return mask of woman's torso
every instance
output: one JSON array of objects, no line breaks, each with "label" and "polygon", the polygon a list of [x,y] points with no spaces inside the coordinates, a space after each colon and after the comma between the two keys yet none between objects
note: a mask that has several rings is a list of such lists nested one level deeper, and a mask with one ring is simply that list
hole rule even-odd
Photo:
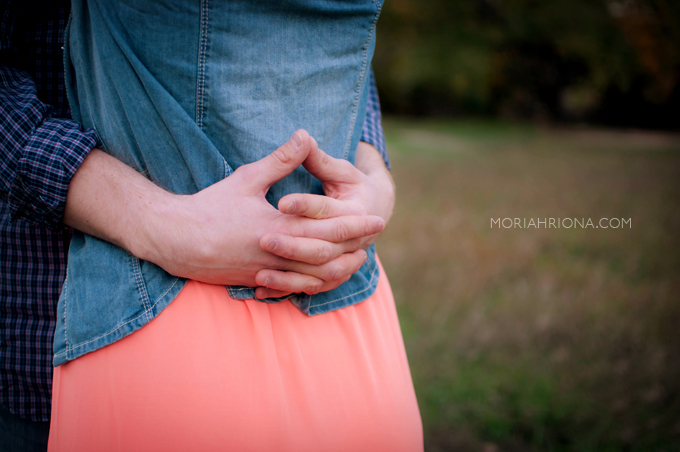
[{"label": "woman's torso", "polygon": [[[353,161],[361,130],[367,95],[367,75],[375,40],[375,27],[381,4],[376,1],[234,1],[230,2],[186,1],[100,1],[74,1],[65,50],[67,85],[74,118],[99,132],[105,150],[133,167],[170,192],[192,194],[230,175],[236,167],[259,159],[272,152],[298,128],[306,128],[328,154]],[[116,341],[146,324],[166,307],[187,281],[170,275],[152,263],[141,261],[114,245],[77,232],[71,244],[67,279],[60,299],[55,343],[55,366]],[[312,315],[360,302],[375,292],[378,272],[372,247],[367,262],[348,282],[327,293],[298,296],[292,300],[305,313]],[[272,187],[266,197],[274,206],[281,196],[293,192],[322,193],[320,182],[301,168]],[[253,289],[229,287],[231,297],[243,299],[254,297]]]}]

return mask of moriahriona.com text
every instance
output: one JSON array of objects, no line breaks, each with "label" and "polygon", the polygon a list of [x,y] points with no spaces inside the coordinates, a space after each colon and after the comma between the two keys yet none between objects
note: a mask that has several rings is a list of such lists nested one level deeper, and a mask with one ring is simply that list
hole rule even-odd
[{"label": "moriahriona.com text", "polygon": [[526,229],[533,228],[563,228],[567,229],[574,228],[598,228],[607,229],[632,228],[632,223],[631,218],[626,219],[612,218],[604,218],[594,221],[590,218],[541,218],[543,219],[525,218],[491,218],[491,228],[522,228]]}]

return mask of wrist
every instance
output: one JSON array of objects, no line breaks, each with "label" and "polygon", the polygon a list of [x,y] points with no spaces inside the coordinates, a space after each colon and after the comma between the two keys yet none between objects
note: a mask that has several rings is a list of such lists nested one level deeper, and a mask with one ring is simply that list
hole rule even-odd
[{"label": "wrist", "polygon": [[169,263],[173,262],[172,256],[180,253],[177,249],[178,243],[177,238],[183,236],[178,229],[178,225],[181,221],[181,205],[185,196],[172,194],[156,187],[151,193],[147,192],[144,196],[144,202],[135,202],[129,204],[131,210],[125,219],[130,223],[123,229],[130,232],[125,239],[124,246],[133,255],[143,260],[151,262],[170,272]]},{"label": "wrist", "polygon": [[384,219],[386,225],[387,225],[392,215],[395,202],[396,187],[390,173],[386,169],[385,171],[373,179],[378,187],[381,202],[380,203],[378,215]]}]

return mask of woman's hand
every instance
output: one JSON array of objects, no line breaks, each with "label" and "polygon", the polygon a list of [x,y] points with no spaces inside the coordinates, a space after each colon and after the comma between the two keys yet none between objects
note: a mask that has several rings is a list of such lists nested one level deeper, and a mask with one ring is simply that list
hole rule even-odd
[{"label": "woman's hand", "polygon": [[[386,225],[390,218],[394,207],[395,188],[392,179],[377,149],[371,145],[361,141],[357,149],[356,166],[343,159],[335,159],[313,145],[303,165],[310,173],[322,181],[326,196],[296,193],[285,196],[279,202],[278,206],[280,211],[289,215],[319,220],[324,220],[346,216],[359,216],[374,215],[383,219]],[[261,236],[260,247],[280,257],[315,265],[329,259],[339,259],[349,253],[367,249],[375,240],[378,233],[354,238],[339,244],[275,233],[268,233]],[[259,286],[256,293],[259,298],[282,296],[291,291],[281,284],[287,273],[271,269],[266,269],[258,272],[256,280]],[[339,285],[337,280],[332,282],[324,281],[321,286],[323,292]],[[342,282],[348,279],[351,274],[344,277]]]}]

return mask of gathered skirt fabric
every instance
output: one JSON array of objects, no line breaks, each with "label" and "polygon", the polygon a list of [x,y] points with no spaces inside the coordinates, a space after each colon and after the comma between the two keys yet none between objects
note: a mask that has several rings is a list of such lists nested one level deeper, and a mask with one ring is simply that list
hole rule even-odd
[{"label": "gathered skirt fabric", "polygon": [[277,304],[231,299],[225,287],[190,281],[173,302],[144,328],[117,342],[54,369],[52,418],[49,443],[49,452],[106,451],[349,451],[422,451],[423,445],[421,421],[391,290],[382,268],[377,293],[359,304],[309,318],[287,301]]}]

